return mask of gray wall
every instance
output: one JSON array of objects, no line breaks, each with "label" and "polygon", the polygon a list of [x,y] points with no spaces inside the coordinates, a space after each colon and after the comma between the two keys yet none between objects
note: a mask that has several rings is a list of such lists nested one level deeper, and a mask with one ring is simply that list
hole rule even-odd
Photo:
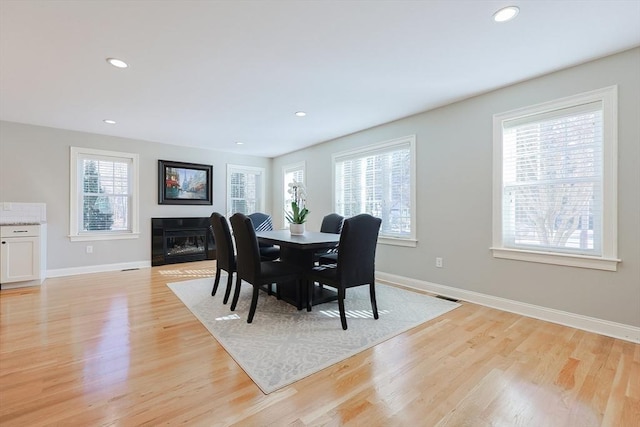
[{"label": "gray wall", "polygon": [[[284,165],[306,159],[308,204],[311,211],[309,229],[318,229],[323,215],[332,211],[331,154],[339,151],[412,134],[417,136],[417,248],[378,245],[377,270],[384,272],[522,302],[640,327],[640,48],[628,51],[521,83],[276,158],[273,163],[273,206],[282,206],[281,171]],[[492,258],[489,248],[492,243],[492,118],[493,114],[616,84],[619,90],[619,155],[618,220],[619,234],[618,255],[623,261],[616,272],[567,267]],[[444,257],[444,268],[435,268],[435,256]],[[276,223],[282,222],[281,215],[274,209]]]},{"label": "gray wall", "polygon": [[[150,261],[151,224],[150,217],[199,217],[208,216],[215,210],[224,213],[226,208],[226,163],[265,167],[267,184],[270,180],[270,159],[198,149],[71,131],[6,122],[0,122],[0,201],[23,202],[44,202],[47,206],[47,270],[66,269],[98,265]],[[140,158],[140,239],[84,242],[70,242],[68,238],[69,230],[69,202],[70,146],[138,153]],[[213,165],[213,206],[158,205],[158,181],[157,162],[160,159]],[[270,186],[266,184],[266,209],[270,209]],[[93,245],[93,254],[86,254],[86,245]]]}]

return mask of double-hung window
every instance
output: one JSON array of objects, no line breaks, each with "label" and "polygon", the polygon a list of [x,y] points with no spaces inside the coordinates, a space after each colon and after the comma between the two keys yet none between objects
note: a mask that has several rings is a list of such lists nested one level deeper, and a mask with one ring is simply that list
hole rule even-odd
[{"label": "double-hung window", "polygon": [[[283,166],[283,195],[284,205],[283,207],[285,212],[291,211],[292,196],[289,192],[289,184],[294,182],[305,184],[305,161],[297,163]],[[283,226],[286,228],[289,224],[287,220],[283,216]]]},{"label": "double-hung window", "polygon": [[229,216],[237,212],[247,215],[256,212],[264,212],[264,199],[265,185],[264,181],[265,173],[265,168],[234,165],[227,165],[227,214]]},{"label": "double-hung window", "polygon": [[494,116],[494,220],[493,253],[495,257],[608,270],[617,269],[617,211],[616,207],[617,145],[616,116],[617,94],[616,87],[611,87]]},{"label": "double-hung window", "polygon": [[361,213],[367,213],[382,219],[379,242],[407,246],[416,246],[415,159],[415,135],[413,135],[357,149],[333,154],[334,182],[334,206],[335,212],[347,218]]},{"label": "double-hung window", "polygon": [[139,234],[138,223],[138,155],[127,153],[71,147],[70,202],[70,240],[75,241],[137,238]]}]

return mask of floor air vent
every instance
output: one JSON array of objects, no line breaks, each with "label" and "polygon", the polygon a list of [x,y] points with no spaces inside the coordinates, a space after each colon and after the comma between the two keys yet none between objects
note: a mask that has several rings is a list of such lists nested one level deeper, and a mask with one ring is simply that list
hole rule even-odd
[{"label": "floor air vent", "polygon": [[436,295],[436,298],[443,299],[443,300],[447,300],[449,301],[458,303],[460,301],[457,299],[448,297],[440,295]]}]

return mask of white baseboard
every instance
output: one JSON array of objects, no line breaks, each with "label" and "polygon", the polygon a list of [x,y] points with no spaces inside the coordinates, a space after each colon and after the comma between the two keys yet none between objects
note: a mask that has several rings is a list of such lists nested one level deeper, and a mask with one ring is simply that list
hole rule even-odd
[{"label": "white baseboard", "polygon": [[151,267],[151,261],[136,261],[138,262],[133,262],[110,264],[97,265],[78,267],[59,269],[47,270],[46,278],[49,278],[94,273],[132,269],[147,268]]},{"label": "white baseboard", "polygon": [[26,287],[33,287],[40,286],[42,282],[42,281],[38,279],[38,280],[25,281],[6,283],[1,284],[0,286],[2,290],[6,290],[19,288]]},{"label": "white baseboard", "polygon": [[549,308],[516,301],[443,285],[377,271],[375,275],[378,279],[456,299],[462,300],[493,308],[575,328],[640,344],[640,328],[633,326]]}]

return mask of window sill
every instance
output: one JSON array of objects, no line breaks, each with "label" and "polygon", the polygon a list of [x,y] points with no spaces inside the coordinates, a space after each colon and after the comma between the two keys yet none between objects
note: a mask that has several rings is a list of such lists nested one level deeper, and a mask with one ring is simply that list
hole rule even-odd
[{"label": "window sill", "polygon": [[389,237],[378,237],[378,243],[382,244],[395,246],[412,247],[417,247],[417,240],[413,239],[405,239]]},{"label": "window sill", "polygon": [[139,238],[140,233],[123,232],[121,233],[110,233],[71,235],[68,236],[70,241],[74,242],[79,241],[89,241],[112,240],[135,239]]},{"label": "window sill", "polygon": [[619,259],[595,257],[579,255],[553,253],[549,252],[538,252],[514,249],[500,248],[491,247],[494,258],[508,259],[515,260],[541,263],[558,265],[593,269],[609,271],[617,271],[617,264],[622,261]]}]

